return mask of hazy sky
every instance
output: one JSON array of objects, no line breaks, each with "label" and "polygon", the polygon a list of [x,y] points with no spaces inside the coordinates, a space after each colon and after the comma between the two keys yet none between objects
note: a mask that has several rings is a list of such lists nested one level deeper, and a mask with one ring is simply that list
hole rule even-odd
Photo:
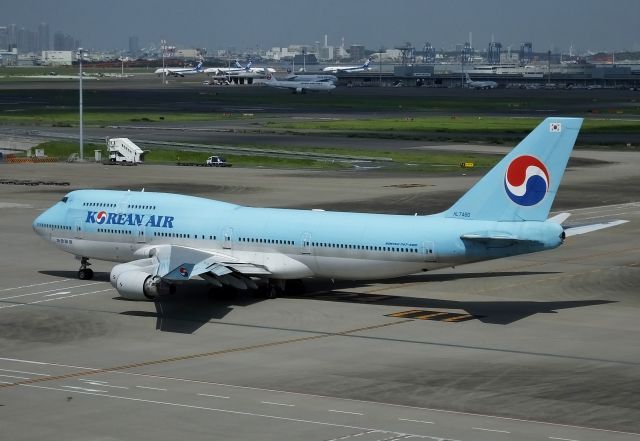
[{"label": "hazy sky", "polygon": [[129,35],[138,35],[141,48],[164,38],[171,44],[181,47],[205,47],[210,50],[231,47],[238,49],[306,44],[322,41],[327,33],[330,45],[338,46],[343,36],[347,46],[353,43],[365,44],[370,49],[398,46],[407,40],[420,49],[427,40],[437,48],[449,49],[468,39],[469,32],[473,33],[474,47],[485,49],[492,36],[506,46],[517,48],[522,41],[534,41],[534,50],[543,51],[553,47],[566,52],[571,44],[580,50],[640,50],[640,0],[612,0],[608,1],[582,0],[438,0],[225,0],[5,0],[1,8],[0,25],[15,24],[34,30],[41,21],[49,23],[52,37],[55,31],[61,30],[81,40],[84,47],[104,49],[127,49]]}]

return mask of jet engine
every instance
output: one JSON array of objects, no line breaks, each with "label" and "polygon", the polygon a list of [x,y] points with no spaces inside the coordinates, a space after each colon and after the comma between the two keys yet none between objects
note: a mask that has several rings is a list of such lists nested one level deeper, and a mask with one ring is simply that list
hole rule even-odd
[{"label": "jet engine", "polygon": [[118,292],[123,297],[130,300],[154,300],[159,294],[164,293],[165,284],[158,276],[154,276],[157,266],[157,261],[154,257],[135,261],[114,266],[110,275],[110,281],[112,285]]},{"label": "jet engine", "polygon": [[118,278],[117,277],[116,289],[121,296],[130,300],[153,300],[159,295],[159,283],[155,282],[155,277],[147,273],[140,271],[130,271],[120,274]]}]

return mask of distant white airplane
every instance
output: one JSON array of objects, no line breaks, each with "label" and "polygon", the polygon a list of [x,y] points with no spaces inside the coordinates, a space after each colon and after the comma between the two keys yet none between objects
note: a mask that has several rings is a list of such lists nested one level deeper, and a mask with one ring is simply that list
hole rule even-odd
[{"label": "distant white airplane", "polygon": [[627,222],[620,220],[568,228],[561,225],[570,215],[566,212],[547,218],[582,122],[581,118],[552,118],[545,120],[450,208],[442,213],[424,216],[394,215],[245,207],[219,201],[177,194],[102,190],[78,190],[70,192],[34,220],[32,229],[45,240],[80,259],[79,279],[92,279],[89,258],[120,262],[111,269],[110,282],[123,298],[134,300],[151,300],[198,276],[216,287],[226,286],[244,290],[256,288],[259,279],[267,282],[267,295],[272,298],[285,288],[285,281],[314,277],[351,280],[371,280],[402,276],[428,270],[554,249],[564,243],[566,237],[615,226]]},{"label": "distant white airplane", "polygon": [[154,73],[157,75],[162,75],[164,72],[164,75],[178,77],[183,77],[186,75],[191,75],[205,72],[203,71],[203,62],[201,61],[191,68],[177,68],[173,67],[163,68],[158,68]]},{"label": "distant white airplane", "polygon": [[329,82],[336,83],[338,78],[334,75],[310,74],[293,74],[295,75],[290,75],[285,78],[286,81],[325,81]]},{"label": "distant white airplane", "polygon": [[494,81],[472,81],[470,78],[468,73],[466,73],[465,76],[466,80],[465,81],[465,86],[469,88],[478,89],[492,89],[497,88],[498,84]]},{"label": "distant white airplane", "polygon": [[364,71],[370,69],[370,63],[373,61],[370,57],[363,65],[357,66],[330,66],[323,68],[323,72],[343,73],[354,72]]},{"label": "distant white airplane", "polygon": [[214,67],[205,69],[204,72],[210,76],[217,76],[245,78],[262,78],[271,73],[275,73],[275,69],[271,68],[256,67],[252,67],[252,63],[251,59],[244,67],[236,59],[234,67],[222,68],[224,67]]},{"label": "distant white airplane", "polygon": [[304,93],[307,91],[332,91],[336,86],[332,81],[326,80],[277,80],[273,75],[269,74],[264,84],[271,87],[290,89],[295,93]]}]

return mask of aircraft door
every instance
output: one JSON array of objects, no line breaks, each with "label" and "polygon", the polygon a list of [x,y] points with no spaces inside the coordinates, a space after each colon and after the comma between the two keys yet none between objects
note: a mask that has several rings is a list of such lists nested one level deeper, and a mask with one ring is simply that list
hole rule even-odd
[{"label": "aircraft door", "polygon": [[74,237],[80,239],[84,238],[83,237],[82,230],[82,220],[80,219],[75,219],[74,232]]},{"label": "aircraft door", "polygon": [[420,251],[425,261],[436,261],[435,243],[432,241],[423,241],[421,244]]},{"label": "aircraft door", "polygon": [[146,227],[144,224],[140,224],[137,226],[136,237],[136,242],[139,243],[145,243],[146,241]]},{"label": "aircraft door", "polygon": [[301,237],[301,253],[304,254],[311,254],[311,233],[309,232],[304,232]]},{"label": "aircraft door", "polygon": [[223,249],[232,249],[233,232],[233,228],[229,227],[224,230],[223,235]]}]

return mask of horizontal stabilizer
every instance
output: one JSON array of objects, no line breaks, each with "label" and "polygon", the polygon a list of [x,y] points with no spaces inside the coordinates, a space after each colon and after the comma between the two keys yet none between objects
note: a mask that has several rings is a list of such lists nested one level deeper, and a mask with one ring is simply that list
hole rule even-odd
[{"label": "horizontal stabilizer", "polygon": [[567,220],[571,215],[571,213],[560,213],[547,219],[550,222],[558,224],[561,224]]},{"label": "horizontal stabilizer", "polygon": [[482,243],[494,242],[495,243],[500,243],[504,245],[511,243],[534,243],[539,241],[527,239],[522,239],[512,235],[498,232],[487,232],[485,233],[479,233],[465,234],[459,237],[463,240]]},{"label": "horizontal stabilizer", "polygon": [[565,231],[566,237],[574,236],[591,232],[620,225],[630,221],[624,220],[615,220],[613,221],[603,222],[594,224],[577,226],[573,227],[565,227]]}]

